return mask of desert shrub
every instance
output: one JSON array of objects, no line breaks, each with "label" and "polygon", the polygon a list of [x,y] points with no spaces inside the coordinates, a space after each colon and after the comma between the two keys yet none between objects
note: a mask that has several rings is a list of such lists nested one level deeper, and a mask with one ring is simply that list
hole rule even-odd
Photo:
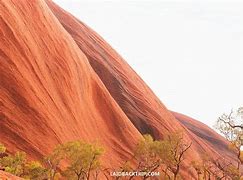
[{"label": "desert shrub", "polygon": [[[70,142],[57,146],[54,150],[46,159],[49,165],[49,170],[51,178],[55,179],[56,172],[60,169],[62,175],[66,177],[71,180],[72,179],[89,179],[94,178],[97,176],[97,172],[100,167],[101,167],[100,158],[104,151],[100,146],[93,144],[86,143],[82,141],[72,141],[74,142]],[[65,164],[65,168],[61,168],[61,164]]]},{"label": "desert shrub", "polygon": [[[158,171],[162,173],[164,179],[180,179],[179,174],[182,162],[184,159],[184,155],[187,150],[191,147],[191,142],[190,144],[185,142],[183,136],[183,132],[175,132],[177,133],[167,134],[163,140],[154,140],[151,135],[144,135],[142,139],[138,143],[135,149],[133,158],[131,162],[135,161],[136,165],[133,171],[142,172],[151,172]],[[123,165],[121,171],[126,171]],[[150,178],[145,175],[144,179]],[[131,166],[128,167],[131,169]]]},{"label": "desert shrub", "polygon": [[36,161],[31,161],[25,164],[23,177],[26,179],[40,180],[47,179],[48,179],[48,176],[47,169],[40,164],[40,162]]},{"label": "desert shrub", "polygon": [[26,154],[23,152],[18,152],[13,155],[9,155],[2,158],[0,158],[0,166],[4,168],[5,170],[5,171],[17,176],[22,176],[24,172],[24,168],[26,161]]}]

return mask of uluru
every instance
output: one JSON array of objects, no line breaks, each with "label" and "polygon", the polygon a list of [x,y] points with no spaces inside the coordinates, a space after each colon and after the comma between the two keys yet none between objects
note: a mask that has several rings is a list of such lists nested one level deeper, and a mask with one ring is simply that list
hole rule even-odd
[{"label": "uluru", "polygon": [[[62,152],[63,158],[55,169],[59,179],[114,179],[111,173],[120,170],[128,160],[130,171],[142,171],[140,167],[136,169],[138,159],[146,158],[146,152],[152,160],[156,155],[156,167],[153,171],[160,172],[160,176],[150,176],[132,177],[136,179],[166,179],[161,169],[166,166],[167,159],[156,154],[158,150],[162,155],[166,150],[160,151],[161,146],[150,154],[150,149],[142,146],[146,139],[144,135],[151,137],[150,143],[167,143],[168,147],[175,148],[170,140],[175,135],[182,133],[183,137],[176,139],[178,151],[182,157],[179,163],[178,176],[175,177],[174,161],[169,163],[167,176],[173,179],[198,179],[198,173],[193,166],[193,162],[204,162],[206,155],[218,169],[217,163],[223,154],[224,162],[237,166],[237,152],[229,148],[230,142],[208,126],[188,116],[169,110],[163,102],[123,58],[97,33],[82,21],[60,7],[51,0],[2,0],[0,4],[0,143],[5,147],[4,151],[5,155],[1,158],[1,147],[0,151],[0,168],[5,165],[9,156],[14,163],[14,158],[17,152],[25,152],[27,165],[23,165],[23,173],[16,174],[7,167],[0,170],[0,178],[7,179],[53,179],[49,176],[43,174],[53,172],[47,169],[50,161],[45,161],[53,152],[55,148]],[[78,147],[93,148],[97,146],[102,147],[102,152],[95,154],[93,161],[97,157],[97,165],[90,164],[90,169],[78,178],[71,176],[72,169],[76,164],[71,161],[83,157],[87,161],[90,151],[85,155],[77,149],[73,151],[64,147],[74,147],[74,144]],[[42,177],[26,175],[25,168],[30,168],[31,161],[40,162],[42,169]],[[98,163],[100,168],[100,176],[94,176]],[[223,169],[219,169],[217,177],[222,177]],[[144,167],[144,171],[149,174],[149,167]],[[216,180],[216,175],[212,173],[211,178]],[[223,178],[233,179],[229,174]],[[145,153],[138,155],[138,149]],[[66,146],[70,142],[79,142]],[[78,154],[74,159],[73,152]],[[65,168],[70,164],[67,173]],[[129,177],[124,176],[120,178],[128,179]]]}]

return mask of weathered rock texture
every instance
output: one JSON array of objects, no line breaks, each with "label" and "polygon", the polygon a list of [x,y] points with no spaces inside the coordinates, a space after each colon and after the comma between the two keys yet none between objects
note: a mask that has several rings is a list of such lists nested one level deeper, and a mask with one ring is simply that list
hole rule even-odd
[{"label": "weathered rock texture", "polygon": [[105,147],[106,151],[103,164],[109,167],[118,167],[120,163],[130,157],[135,145],[144,133],[150,133],[157,139],[162,138],[165,133],[185,130],[185,140],[193,143],[186,167],[192,158],[200,159],[201,152],[207,152],[210,156],[215,157],[222,153],[226,153],[230,158],[233,154],[228,151],[226,141],[216,133],[205,125],[185,116],[170,112],[155,95],[152,91],[116,51],[95,32],[83,23],[50,1],[36,0],[26,1],[12,0],[0,1],[0,137],[0,141],[6,145],[10,152],[21,150],[26,152],[30,158],[40,159],[51,151],[57,144],[72,140],[81,139],[92,142],[97,141]]}]

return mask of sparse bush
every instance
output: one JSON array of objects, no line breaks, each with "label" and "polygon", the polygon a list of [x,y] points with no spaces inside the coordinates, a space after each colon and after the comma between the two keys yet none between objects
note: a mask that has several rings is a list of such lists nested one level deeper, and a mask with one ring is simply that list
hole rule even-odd
[{"label": "sparse bush", "polygon": [[184,140],[183,136],[183,132],[179,132],[168,134],[162,142],[164,142],[164,143],[168,149],[168,151],[167,156],[164,156],[164,161],[169,170],[173,173],[174,179],[177,179],[181,166],[182,161],[183,163],[185,153],[187,152],[190,147],[191,147],[192,143],[186,143]]},{"label": "sparse bush", "polygon": [[22,176],[24,172],[24,168],[26,161],[26,154],[23,152],[17,152],[17,153],[13,155],[9,155],[2,158],[0,158],[0,166],[4,168],[6,172],[8,172],[17,176]]},{"label": "sparse bush", "polygon": [[[69,179],[88,179],[92,178],[96,178],[97,174],[96,173],[101,166],[100,161],[100,157],[103,153],[104,152],[103,148],[93,144],[89,144],[81,141],[72,141],[74,142],[69,142],[62,145],[57,146],[54,150],[52,154],[46,158],[48,161],[50,169],[49,171],[51,175],[52,179],[54,179],[57,171],[59,169],[61,169],[60,164],[64,163],[66,167],[61,172],[61,174]],[[91,173],[94,171],[95,173]]]},{"label": "sparse bush", "polygon": [[26,162],[24,169],[24,173],[23,177],[26,179],[40,180],[47,179],[48,179],[47,169],[40,164],[40,162],[36,161],[32,161],[27,163]]},{"label": "sparse bush", "polygon": [[240,165],[243,164],[243,153],[242,149],[243,145],[243,123],[242,125],[243,119],[243,108],[241,107],[242,108],[238,108],[237,111],[230,110],[232,111],[228,114],[222,114],[218,119],[216,123],[215,128],[217,128],[221,134],[223,134],[227,140],[231,143],[230,148],[231,149],[237,152],[238,164],[238,168],[240,171]]},{"label": "sparse bush", "polygon": [[[144,135],[144,138],[140,140],[135,149],[134,158],[130,161],[136,161],[136,167],[132,171],[145,172],[149,172],[158,171],[162,173],[164,179],[179,179],[179,173],[182,161],[184,160],[184,154],[192,145],[184,142],[183,135],[180,131],[175,133],[166,135],[164,140],[154,140],[151,135]],[[150,178],[145,175],[144,179]],[[120,170],[125,171],[124,168]]]},{"label": "sparse bush", "polygon": [[144,135],[144,139],[140,140],[135,150],[134,156],[138,163],[137,169],[138,171],[147,172],[151,172],[152,170],[156,170],[160,165],[162,162],[160,156],[159,157],[161,150],[162,146],[160,141],[154,141],[151,135]]},{"label": "sparse bush", "polygon": [[224,159],[225,158],[220,158],[214,159],[210,158],[207,154],[204,154],[202,157],[201,161],[192,161],[192,166],[196,171],[198,175],[198,179],[200,180],[217,179],[228,179],[239,180],[240,178],[240,174],[237,168],[234,164],[229,161]]}]

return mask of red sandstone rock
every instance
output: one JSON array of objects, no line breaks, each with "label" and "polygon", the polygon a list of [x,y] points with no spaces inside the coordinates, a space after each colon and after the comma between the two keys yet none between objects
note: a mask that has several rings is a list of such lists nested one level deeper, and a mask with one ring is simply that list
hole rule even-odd
[{"label": "red sandstone rock", "polygon": [[11,174],[0,170],[0,180],[22,180],[24,179],[15,176]]},{"label": "red sandstone rock", "polygon": [[0,116],[0,141],[6,145],[10,152],[21,150],[26,152],[31,159],[40,159],[51,151],[57,144],[72,140],[81,139],[91,142],[97,140],[105,147],[106,151],[103,161],[106,167],[118,167],[120,163],[129,158],[139,138],[145,133],[150,133],[156,138],[162,138],[165,133],[185,130],[185,140],[193,143],[183,169],[183,176],[194,176],[193,172],[188,172],[188,167],[192,159],[200,159],[202,152],[207,152],[211,157],[216,157],[223,153],[230,159],[233,155],[226,147],[227,143],[223,138],[205,125],[185,116],[175,113],[171,113],[155,95],[145,83],[117,52],[96,33],[91,29],[71,15],[50,1],[35,0],[27,1],[10,0],[0,2]]}]

